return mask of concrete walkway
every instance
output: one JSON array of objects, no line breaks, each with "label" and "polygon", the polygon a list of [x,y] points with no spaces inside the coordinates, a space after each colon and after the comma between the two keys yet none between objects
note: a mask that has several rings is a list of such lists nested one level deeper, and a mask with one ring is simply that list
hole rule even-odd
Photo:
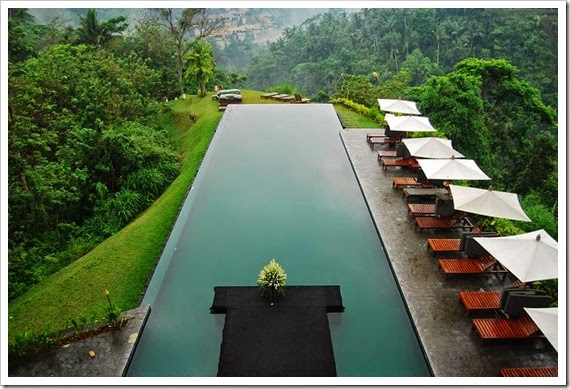
[{"label": "concrete walkway", "polygon": [[388,145],[377,145],[375,151],[371,149],[366,141],[367,130],[350,129],[341,131],[341,135],[374,220],[384,245],[434,374],[438,377],[490,377],[499,376],[499,369],[509,367],[544,366],[557,365],[557,354],[549,343],[544,339],[518,341],[482,343],[472,328],[471,318],[467,317],[458,295],[458,291],[470,291],[500,289],[503,283],[498,277],[487,275],[481,276],[451,277],[446,280],[438,267],[438,262],[426,251],[426,238],[436,236],[428,231],[421,234],[414,229],[413,221],[407,214],[406,200],[402,196],[402,189],[392,189],[393,176],[415,176],[412,172],[397,167],[384,172],[377,162],[377,151]]},{"label": "concrete walkway", "polygon": [[[139,335],[150,312],[150,306],[146,305],[123,313],[123,317],[129,318],[127,325],[120,329],[102,333],[98,335],[66,345],[39,355],[21,364],[9,372],[9,377],[119,377],[123,376],[129,363]],[[94,357],[89,356],[90,351],[95,353]]]}]

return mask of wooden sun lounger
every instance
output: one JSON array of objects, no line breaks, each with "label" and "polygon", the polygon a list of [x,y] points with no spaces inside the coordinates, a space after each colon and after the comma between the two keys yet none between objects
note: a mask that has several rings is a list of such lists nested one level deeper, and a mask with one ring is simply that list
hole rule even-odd
[{"label": "wooden sun lounger", "polygon": [[461,238],[431,238],[427,240],[427,250],[432,252],[433,257],[435,257],[436,253],[460,253]]},{"label": "wooden sun lounger", "polygon": [[506,368],[500,369],[501,376],[504,377],[558,377],[558,367],[554,366],[550,366],[546,367],[533,367],[511,368]]},{"label": "wooden sun lounger", "polygon": [[419,168],[419,163],[413,158],[381,158],[380,163],[384,170],[388,170],[386,169],[391,166],[394,167],[404,167]]},{"label": "wooden sun lounger", "polygon": [[374,138],[385,138],[386,136],[382,133],[367,133],[366,138],[367,143],[371,143],[373,137]]},{"label": "wooden sun lounger", "polygon": [[525,339],[544,336],[540,332],[538,327],[529,316],[522,316],[524,317],[505,319],[507,318],[480,318],[472,319],[474,329],[482,340],[512,340]]},{"label": "wooden sun lounger", "polygon": [[379,162],[383,157],[397,157],[397,150],[381,150],[379,151],[378,152],[378,158]]},{"label": "wooden sun lounger", "polygon": [[291,96],[288,94],[277,94],[270,97],[270,98],[275,100],[279,100],[284,97]]},{"label": "wooden sun lounger", "polygon": [[411,187],[422,188],[423,184],[419,183],[415,177],[394,177],[392,187],[398,189],[398,188]]},{"label": "wooden sun lounger", "polygon": [[267,93],[260,95],[261,99],[268,99],[274,96],[278,95],[278,93],[276,92],[270,92],[272,93]]},{"label": "wooden sun lounger", "polygon": [[435,216],[435,211],[436,207],[435,204],[425,203],[419,203],[417,204],[408,204],[408,214],[412,216],[412,217],[419,216]]},{"label": "wooden sun lounger", "polygon": [[449,191],[445,188],[437,188],[430,184],[418,184],[423,186],[421,187],[408,187],[403,189],[402,195],[408,202],[412,198],[434,199],[438,194],[447,194]]},{"label": "wooden sun lounger", "polygon": [[368,142],[371,148],[374,148],[374,145],[378,144],[382,145],[383,144],[394,145],[400,141],[399,139],[392,138],[384,136],[380,137],[381,136],[374,136],[370,138],[369,142]]},{"label": "wooden sun lounger", "polygon": [[471,232],[473,226],[469,220],[467,219],[466,214],[462,212],[460,212],[448,217],[415,217],[415,226],[419,228],[419,232],[422,233],[424,229],[443,230],[448,230],[457,228],[466,229]]},{"label": "wooden sun lounger", "polygon": [[468,258],[466,259],[462,258],[440,259],[439,262],[439,267],[443,272],[446,279],[450,275],[476,275],[493,274],[502,275],[504,279],[508,273],[508,271],[502,268],[498,262],[494,258],[489,255],[477,258]]},{"label": "wooden sun lounger", "polygon": [[312,100],[309,98],[302,98],[299,94],[295,94],[294,97],[295,98],[291,100],[291,103],[300,104],[310,103]]},{"label": "wooden sun lounger", "polygon": [[468,316],[473,312],[478,311],[497,310],[500,308],[501,292],[499,291],[460,291],[459,294],[460,299],[465,308]]}]

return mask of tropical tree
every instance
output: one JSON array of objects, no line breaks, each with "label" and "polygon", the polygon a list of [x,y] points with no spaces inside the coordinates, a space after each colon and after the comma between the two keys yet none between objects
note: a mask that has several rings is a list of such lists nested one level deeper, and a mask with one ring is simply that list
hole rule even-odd
[{"label": "tropical tree", "polygon": [[207,84],[214,73],[215,64],[212,52],[212,45],[201,38],[192,42],[192,50],[183,57],[188,63],[188,67],[185,73],[186,79],[195,81],[197,85],[198,93],[202,97],[206,95],[207,91]]},{"label": "tropical tree", "polygon": [[77,30],[78,36],[78,42],[93,45],[99,45],[108,43],[114,36],[123,32],[129,25],[125,22],[126,18],[122,16],[110,19],[106,22],[100,23],[97,17],[97,11],[94,9],[89,9],[85,17],[80,17],[80,26]]},{"label": "tropical tree", "polygon": [[174,38],[176,49],[176,60],[178,87],[180,95],[184,95],[184,84],[183,80],[184,68],[184,57],[192,47],[192,43],[196,40],[207,37],[222,29],[222,19],[214,19],[209,17],[208,9],[204,8],[189,8],[183,9],[179,12],[171,8],[155,9],[156,20],[167,28],[170,34]]}]

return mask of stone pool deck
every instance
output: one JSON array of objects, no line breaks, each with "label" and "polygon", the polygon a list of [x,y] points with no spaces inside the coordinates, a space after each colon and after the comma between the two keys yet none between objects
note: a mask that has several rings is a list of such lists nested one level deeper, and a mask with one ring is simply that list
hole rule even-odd
[{"label": "stone pool deck", "polygon": [[497,277],[490,275],[478,276],[450,277],[446,280],[438,267],[438,261],[426,251],[426,238],[446,235],[427,232],[421,234],[415,230],[413,220],[407,214],[406,200],[402,196],[402,189],[392,189],[392,179],[396,176],[416,176],[413,172],[400,168],[391,168],[384,172],[377,160],[377,151],[389,145],[376,145],[373,151],[366,141],[366,133],[371,132],[383,133],[383,130],[349,129],[342,131],[341,135],[374,221],[379,232],[429,362],[436,377],[499,377],[501,368],[557,365],[558,354],[545,339],[482,343],[472,328],[471,318],[466,316],[465,310],[459,299],[459,291],[471,291],[500,289],[504,283]]}]

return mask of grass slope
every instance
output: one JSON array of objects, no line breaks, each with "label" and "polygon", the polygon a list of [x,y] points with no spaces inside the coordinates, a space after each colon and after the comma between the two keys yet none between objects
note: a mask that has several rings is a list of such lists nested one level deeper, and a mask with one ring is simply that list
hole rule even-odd
[{"label": "grass slope", "polygon": [[[163,115],[162,120],[173,141],[179,148],[182,160],[180,175],[152,205],[135,220],[119,232],[103,242],[88,254],[44,280],[10,303],[8,326],[10,341],[17,335],[27,331],[41,332],[57,330],[66,327],[69,319],[77,319],[82,315],[89,316],[96,313],[98,318],[103,318],[106,302],[103,290],[108,289],[114,305],[124,310],[132,309],[136,306],[171,230],[181,205],[201,163],[222,114],[217,108],[219,104],[208,96],[201,98],[191,96],[187,101],[179,100],[171,104],[173,114]],[[337,104],[336,108],[347,127],[359,127],[364,128],[377,127],[375,123]],[[243,90],[243,102],[251,104],[287,104],[283,102],[259,98],[262,92]],[[196,114],[199,118],[194,125],[190,120],[190,113]]]},{"label": "grass slope", "polygon": [[[113,304],[125,310],[135,307],[166,241],[184,198],[210,142],[221,115],[217,108],[217,103],[208,97],[201,99],[191,96],[187,101],[179,100],[172,103],[172,115],[164,115],[164,123],[173,140],[180,148],[182,159],[181,173],[160,197],[131,223],[119,232],[103,242],[89,253],[35,286],[9,304],[9,340],[25,331],[40,332],[64,328],[69,319],[96,313],[98,318],[103,318],[105,302],[104,289],[109,290]],[[192,127],[189,118],[190,112],[198,114],[198,121]]]}]

